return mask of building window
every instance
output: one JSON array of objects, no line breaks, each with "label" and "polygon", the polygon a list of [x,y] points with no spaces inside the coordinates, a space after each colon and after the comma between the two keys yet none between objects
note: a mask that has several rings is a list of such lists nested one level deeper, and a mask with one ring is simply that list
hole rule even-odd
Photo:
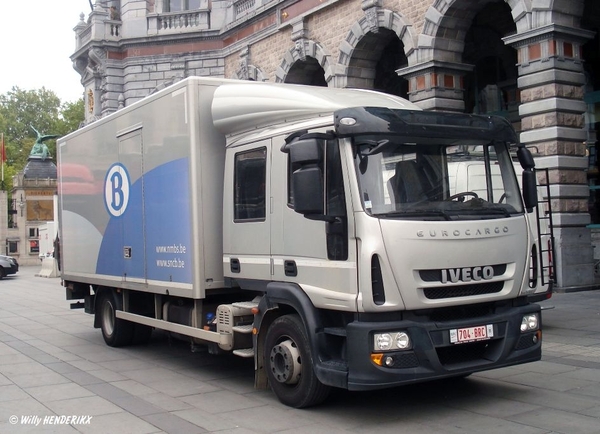
[{"label": "building window", "polygon": [[200,9],[200,0],[165,0],[164,7],[164,12],[178,12],[182,11]]},{"label": "building window", "polygon": [[31,238],[35,238],[39,237],[39,233],[38,228],[29,228],[28,230],[30,239]]},{"label": "building window", "polygon": [[39,254],[39,240],[29,240],[30,249],[30,253],[33,254]]},{"label": "building window", "polygon": [[8,213],[8,228],[17,228],[17,226],[15,217],[17,214],[17,203],[16,199],[12,199],[10,202]]},{"label": "building window", "polygon": [[267,152],[265,147],[251,151],[238,153],[235,157],[234,192],[234,221],[264,220],[266,215],[266,160]]},{"label": "building window", "polygon": [[18,254],[18,241],[7,241],[7,254]]}]

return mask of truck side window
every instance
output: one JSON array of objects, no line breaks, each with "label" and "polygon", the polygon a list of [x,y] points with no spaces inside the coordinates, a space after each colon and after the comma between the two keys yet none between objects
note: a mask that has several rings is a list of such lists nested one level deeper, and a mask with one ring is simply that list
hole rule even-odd
[{"label": "truck side window", "polygon": [[234,221],[251,221],[264,220],[266,215],[266,160],[267,152],[266,148],[262,148],[239,153],[235,155],[234,172]]},{"label": "truck side window", "polygon": [[[347,260],[348,256],[348,244],[347,221],[346,204],[340,152],[339,146],[337,140],[328,140],[325,145],[325,161],[324,168],[325,190],[324,194],[326,202],[325,213],[330,217],[335,217],[335,219],[327,223],[327,239],[326,237],[328,259],[333,260]],[[287,194],[287,202],[289,207],[293,209],[294,203],[294,198],[291,186],[292,166],[288,155]]]},{"label": "truck side window", "polygon": [[336,221],[327,223],[328,227],[327,232],[327,247],[328,259],[333,260],[347,260],[348,256],[348,241],[347,220],[346,205],[340,151],[337,141],[329,140],[326,146],[326,169],[325,182],[326,212],[328,216],[336,217]]}]

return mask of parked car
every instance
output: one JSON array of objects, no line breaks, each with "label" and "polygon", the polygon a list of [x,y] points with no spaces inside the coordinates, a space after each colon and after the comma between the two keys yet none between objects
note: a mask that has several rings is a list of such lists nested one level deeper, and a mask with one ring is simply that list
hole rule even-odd
[{"label": "parked car", "polygon": [[14,274],[18,272],[19,265],[16,259],[10,256],[0,255],[0,279],[1,279],[10,274]]}]

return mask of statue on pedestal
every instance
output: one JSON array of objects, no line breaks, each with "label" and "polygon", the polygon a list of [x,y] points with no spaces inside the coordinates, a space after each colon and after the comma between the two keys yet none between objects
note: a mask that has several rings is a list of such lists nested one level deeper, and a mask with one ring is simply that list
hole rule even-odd
[{"label": "statue on pedestal", "polygon": [[37,139],[30,152],[29,158],[41,158],[43,162],[49,155],[49,151],[47,146],[44,142],[48,140],[60,137],[60,135],[43,135],[39,132],[32,126],[30,127],[35,131],[37,135]]}]

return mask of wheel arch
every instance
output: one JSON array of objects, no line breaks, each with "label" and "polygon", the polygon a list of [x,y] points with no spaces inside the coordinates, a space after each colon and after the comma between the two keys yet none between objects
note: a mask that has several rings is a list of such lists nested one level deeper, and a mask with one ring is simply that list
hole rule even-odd
[{"label": "wheel arch", "polygon": [[258,306],[259,312],[255,317],[254,326],[258,331],[254,336],[255,358],[255,387],[260,388],[267,388],[267,377],[264,368],[264,345],[266,332],[275,319],[286,314],[298,314],[305,328],[313,358],[313,368],[318,379],[324,384],[332,386],[347,388],[347,374],[341,372],[337,375],[332,375],[331,371],[323,366],[322,349],[326,346],[323,330],[323,323],[317,309],[300,286],[294,283],[280,282],[269,282],[266,291]]}]

